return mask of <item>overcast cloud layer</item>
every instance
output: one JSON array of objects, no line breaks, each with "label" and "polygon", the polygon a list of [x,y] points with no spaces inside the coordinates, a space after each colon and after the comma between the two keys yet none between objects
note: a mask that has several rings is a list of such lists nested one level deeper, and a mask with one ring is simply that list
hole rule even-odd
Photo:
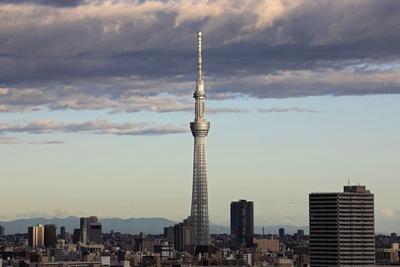
[{"label": "overcast cloud layer", "polygon": [[[399,46],[400,0],[343,0],[333,1],[289,0],[149,1],[65,0],[61,1],[39,0],[2,0],[0,6],[0,112],[17,112],[72,109],[79,110],[106,110],[111,113],[147,111],[156,112],[192,111],[191,95],[196,77],[196,32],[200,29],[203,33],[205,79],[209,98],[214,100],[248,96],[258,98],[283,98],[328,95],[400,94],[400,51]],[[222,107],[214,112],[238,112],[232,107]]]}]

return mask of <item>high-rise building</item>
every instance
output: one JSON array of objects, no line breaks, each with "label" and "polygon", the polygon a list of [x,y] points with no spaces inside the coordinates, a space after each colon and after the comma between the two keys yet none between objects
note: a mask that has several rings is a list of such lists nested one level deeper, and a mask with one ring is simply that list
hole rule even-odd
[{"label": "high-rise building", "polygon": [[75,228],[73,232],[73,243],[76,244],[81,241],[81,229],[79,228]]},{"label": "high-rise building", "polygon": [[60,239],[64,239],[65,241],[66,237],[66,230],[65,226],[61,226],[60,229]]},{"label": "high-rise building", "polygon": [[296,242],[299,244],[303,243],[304,239],[304,230],[299,230],[301,229],[297,230],[296,238]]},{"label": "high-rise building", "polygon": [[44,243],[45,247],[55,247],[57,243],[56,228],[57,227],[53,224],[46,224],[44,227]]},{"label": "high-rise building", "polygon": [[80,218],[80,231],[81,237],[80,241],[84,244],[93,243],[101,244],[101,223],[99,223],[98,218],[95,216],[92,216],[88,217],[84,217]]},{"label": "high-rise building", "polygon": [[184,220],[183,223],[181,223],[174,225],[173,229],[174,233],[174,242],[175,250],[179,251],[180,252],[187,252],[191,254],[194,254],[194,247],[193,226],[191,218],[189,217],[189,218]]},{"label": "high-rise building", "polygon": [[231,231],[231,236],[234,241],[236,246],[239,247],[243,245],[248,248],[253,246],[254,230],[254,206],[252,201],[241,200],[237,201],[232,201],[230,207],[231,225],[230,223]]},{"label": "high-rise building", "polygon": [[0,237],[4,236],[4,227],[0,225]]},{"label": "high-rise building", "polygon": [[31,247],[43,247],[44,245],[44,226],[42,225],[36,225],[38,226],[28,227],[28,245]]},{"label": "high-rise building", "polygon": [[364,186],[359,185],[355,186],[344,186],[344,192],[332,193],[310,193],[309,199],[310,251],[310,261],[312,267],[327,266],[375,266],[375,244],[374,221],[374,195]]},{"label": "high-rise building", "polygon": [[194,242],[195,246],[208,246],[210,243],[209,227],[208,206],[207,172],[206,151],[206,138],[211,124],[205,120],[205,103],[206,93],[204,87],[204,82],[202,78],[202,53],[201,40],[202,34],[198,31],[198,78],[196,82],[196,89],[193,95],[195,102],[195,115],[194,122],[190,123],[191,132],[194,138],[193,176],[191,211],[191,218],[193,219],[194,235]]},{"label": "high-rise building", "polygon": [[285,238],[285,229],[283,228],[279,228],[279,236],[281,240],[284,240]]},{"label": "high-rise building", "polygon": [[101,244],[102,242],[102,227],[101,223],[92,223],[89,225],[88,238],[89,242],[92,243],[97,244]]},{"label": "high-rise building", "polygon": [[169,241],[167,242],[173,243],[174,237],[174,227],[172,226],[167,226],[169,227],[164,227],[164,238]]}]

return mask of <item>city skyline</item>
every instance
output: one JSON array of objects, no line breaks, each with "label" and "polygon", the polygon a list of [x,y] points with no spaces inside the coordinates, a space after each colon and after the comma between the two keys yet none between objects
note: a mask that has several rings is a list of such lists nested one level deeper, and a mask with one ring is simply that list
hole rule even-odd
[{"label": "city skyline", "polygon": [[196,31],[203,32],[204,78],[207,82],[207,119],[213,123],[212,134],[207,140],[209,218],[212,222],[229,226],[229,205],[232,200],[246,199],[254,202],[254,225],[308,225],[307,199],[309,192],[336,192],[349,182],[365,184],[375,195],[376,228],[399,232],[400,210],[393,199],[397,196],[396,185],[400,171],[400,104],[400,52],[398,48],[400,15],[400,4],[397,0],[377,1],[368,0],[315,2],[310,0],[283,1],[187,1],[181,4],[171,1],[48,1],[2,0],[0,9],[4,11],[0,17],[0,113],[1,179],[6,182],[0,201],[5,204],[0,211],[0,221],[40,216],[56,217],[95,215],[99,217],[161,217],[182,222],[190,213],[193,142],[187,122],[192,121],[193,98],[196,76]]}]

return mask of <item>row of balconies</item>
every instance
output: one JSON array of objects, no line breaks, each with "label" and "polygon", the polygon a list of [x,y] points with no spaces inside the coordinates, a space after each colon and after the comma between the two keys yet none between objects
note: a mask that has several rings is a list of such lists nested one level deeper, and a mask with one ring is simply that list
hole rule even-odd
[{"label": "row of balconies", "polygon": [[340,243],[340,251],[355,252],[375,253],[375,248],[374,244],[370,244],[369,246],[366,244],[358,244],[360,246],[356,246],[357,244],[352,244],[354,243],[348,244],[344,244]]},{"label": "row of balconies", "polygon": [[353,241],[360,240],[368,241],[370,240],[374,240],[374,238],[375,238],[373,234],[369,234],[353,235],[350,234],[346,235],[336,235],[323,232],[319,232],[321,233],[313,233],[312,235],[312,239],[310,236],[310,239],[315,240],[324,239],[328,239],[332,240],[333,239],[344,240],[348,241],[349,240]]},{"label": "row of balconies", "polygon": [[356,203],[360,203],[366,205],[374,205],[374,201],[369,199],[355,199],[351,200],[343,199],[339,199],[338,201],[338,205],[341,206],[341,205],[345,206],[348,205],[352,205]]},{"label": "row of balconies", "polygon": [[373,228],[366,229],[364,228],[362,229],[352,230],[344,229],[340,229],[339,232],[340,235],[347,234],[369,234],[374,236],[375,235],[374,230]]},{"label": "row of balconies", "polygon": [[361,230],[366,229],[374,229],[374,224],[370,222],[370,223],[367,222],[363,223],[359,223],[357,224],[349,222],[345,222],[347,223],[339,223],[338,226],[338,230],[353,230],[357,229]]},{"label": "row of balconies", "polygon": [[340,234],[339,237],[339,239],[344,241],[345,240],[358,240],[360,239],[366,241],[370,240],[374,240],[374,235],[372,234]]},{"label": "row of balconies", "polygon": [[353,209],[339,209],[338,212],[340,214],[346,214],[350,215],[357,214],[374,214],[374,210],[372,209],[366,209],[362,210],[362,208],[355,207],[357,208]]}]

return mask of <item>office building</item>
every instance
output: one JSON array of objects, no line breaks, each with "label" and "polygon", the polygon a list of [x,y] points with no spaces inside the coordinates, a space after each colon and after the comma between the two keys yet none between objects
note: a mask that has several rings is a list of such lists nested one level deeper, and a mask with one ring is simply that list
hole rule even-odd
[{"label": "office building", "polygon": [[195,102],[195,115],[194,122],[190,122],[190,127],[194,140],[193,174],[191,212],[191,216],[193,220],[194,234],[194,243],[196,247],[199,246],[202,250],[210,244],[209,226],[208,205],[207,173],[206,148],[206,138],[211,124],[205,120],[205,103],[206,93],[204,87],[204,82],[202,78],[202,53],[201,40],[202,34],[198,31],[198,78],[196,82],[196,89],[193,95]]},{"label": "office building", "polygon": [[285,238],[285,229],[283,228],[279,228],[279,236],[281,240],[284,240]]},{"label": "office building", "polygon": [[84,217],[80,218],[80,234],[81,236],[80,241],[84,244],[100,244],[102,243],[101,238],[101,233],[102,229],[101,224],[96,216],[92,216],[88,217]]},{"label": "office building", "polygon": [[189,217],[189,218],[184,220],[183,223],[176,224],[173,229],[174,231],[173,235],[174,237],[174,249],[180,252],[187,252],[193,255],[194,253],[194,243],[193,228],[193,224],[191,218]]},{"label": "office building", "polygon": [[46,224],[44,227],[44,243],[45,247],[51,247],[55,248],[56,244],[57,244],[56,227],[54,224]]},{"label": "office building", "polygon": [[73,237],[72,241],[75,245],[76,244],[81,241],[81,232],[80,228],[75,228],[73,232]]},{"label": "office building", "polygon": [[36,225],[38,226],[28,227],[28,243],[29,247],[44,247],[44,231],[45,233],[44,226],[42,225]]},{"label": "office building", "polygon": [[174,237],[174,226],[167,226],[169,227],[164,227],[164,237],[169,243],[173,243]]},{"label": "office building", "polygon": [[244,246],[248,248],[253,246],[254,230],[254,206],[252,201],[240,200],[231,202],[230,209],[230,217],[231,225],[230,223],[231,232],[231,236],[237,248]]},{"label": "office building", "polygon": [[344,191],[337,193],[310,193],[309,198],[310,243],[309,241],[311,267],[328,266],[375,266],[375,244],[374,221],[374,195],[364,186],[359,185],[355,186],[344,186]]},{"label": "office building", "polygon": [[304,240],[304,230],[299,230],[301,229],[297,230],[296,237],[296,241],[298,244],[302,244]]},{"label": "office building", "polygon": [[101,244],[102,242],[102,224],[100,223],[92,223],[89,225],[88,238],[89,242],[95,244]]},{"label": "office building", "polygon": [[64,239],[65,241],[66,237],[66,230],[65,226],[61,226],[60,229],[60,239]]}]

